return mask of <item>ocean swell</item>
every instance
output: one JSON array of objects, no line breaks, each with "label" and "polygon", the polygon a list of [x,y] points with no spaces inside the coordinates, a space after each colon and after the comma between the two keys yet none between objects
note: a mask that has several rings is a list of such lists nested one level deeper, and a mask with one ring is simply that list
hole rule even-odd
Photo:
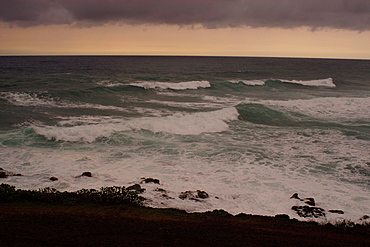
[{"label": "ocean swell", "polygon": [[69,127],[49,126],[32,126],[35,132],[49,140],[75,142],[86,142],[90,143],[101,137],[107,137],[116,132],[139,130],[147,130],[156,133],[163,133],[181,135],[198,135],[202,133],[211,133],[227,131],[229,128],[227,122],[237,120],[239,115],[238,111],[234,107],[208,112],[201,112],[189,114],[180,114],[180,113],[165,117],[147,117],[132,119],[114,119],[114,121],[101,124],[92,124],[86,123],[83,125]]}]

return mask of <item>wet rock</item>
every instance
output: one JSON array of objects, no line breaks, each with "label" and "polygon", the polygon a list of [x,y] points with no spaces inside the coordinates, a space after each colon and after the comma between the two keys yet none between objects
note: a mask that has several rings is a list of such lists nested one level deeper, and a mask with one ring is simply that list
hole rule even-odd
[{"label": "wet rock", "polygon": [[141,187],[141,185],[139,184],[135,184],[133,185],[128,187],[125,189],[135,191],[139,193],[143,193],[146,189]]},{"label": "wet rock", "polygon": [[311,206],[315,206],[316,205],[315,202],[314,198],[304,198],[300,200],[307,204]]},{"label": "wet rock", "polygon": [[52,176],[54,177],[50,177],[50,180],[53,181],[57,181],[58,179],[59,178]]},{"label": "wet rock", "polygon": [[205,199],[209,197],[208,193],[204,191],[196,190],[198,191],[189,191],[181,192],[179,196],[179,198],[183,200],[186,199],[197,201],[201,201],[198,199]]},{"label": "wet rock", "polygon": [[175,199],[172,197],[168,196],[167,191],[162,188],[156,188],[154,191],[161,193],[161,196],[166,199]]},{"label": "wet rock", "polygon": [[0,178],[6,178],[10,176],[22,176],[22,174],[18,174],[10,171],[5,170],[2,168],[1,167],[0,174]]},{"label": "wet rock", "polygon": [[365,220],[370,219],[370,216],[366,215],[364,215],[358,220]]},{"label": "wet rock", "polygon": [[325,216],[325,210],[319,207],[315,207],[304,205],[306,206],[293,206],[291,209],[295,211],[301,217],[305,217],[305,218],[309,217],[313,218],[311,217],[317,218]]},{"label": "wet rock", "polygon": [[141,178],[143,179],[142,182],[143,183],[151,183],[160,184],[160,180],[159,179],[151,178]]},{"label": "wet rock", "polygon": [[209,197],[208,193],[204,191],[197,190],[197,194],[198,198],[205,199]]},{"label": "wet rock", "polygon": [[5,173],[7,172],[1,171],[0,172],[0,178],[6,178],[9,176]]},{"label": "wet rock", "polygon": [[290,219],[289,215],[283,214],[278,214],[274,216],[276,217],[275,218],[289,219]]},{"label": "wet rock", "polygon": [[92,177],[92,173],[90,172],[84,172],[80,175],[75,177],[77,178],[84,177],[82,176],[88,177]]},{"label": "wet rock", "polygon": [[294,193],[290,198],[291,199],[297,199],[304,202],[305,203],[311,206],[315,206],[316,205],[315,202],[314,198],[305,198],[301,199],[298,195],[298,193]]},{"label": "wet rock", "polygon": [[90,172],[83,172],[81,176],[92,177],[92,173]]},{"label": "wet rock", "polygon": [[342,210],[327,210],[331,213],[342,214],[344,214],[344,211]]},{"label": "wet rock", "polygon": [[299,195],[298,197],[298,193],[294,193],[290,198],[291,199],[299,199],[300,201]]}]

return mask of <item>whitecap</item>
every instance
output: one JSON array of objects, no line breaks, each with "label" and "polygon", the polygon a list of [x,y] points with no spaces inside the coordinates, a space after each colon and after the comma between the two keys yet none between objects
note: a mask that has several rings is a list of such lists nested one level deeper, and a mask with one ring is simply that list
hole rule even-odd
[{"label": "whitecap", "polygon": [[[90,143],[101,137],[107,137],[116,132],[135,130],[147,130],[156,133],[164,133],[180,135],[197,135],[203,133],[213,133],[226,131],[229,129],[228,122],[238,119],[239,114],[236,108],[232,107],[209,112],[202,112],[186,114],[177,113],[173,115],[164,117],[146,117],[130,119],[112,119],[112,121],[105,121],[105,123],[93,124],[87,124],[69,127],[49,126],[32,126],[32,127],[36,133],[43,136],[49,140],[76,142],[86,142]],[[96,119],[92,120],[96,123]]]},{"label": "whitecap", "polygon": [[265,80],[230,80],[229,82],[236,84],[241,82],[246,85],[249,86],[260,86],[265,85]]},{"label": "whitecap", "polygon": [[298,84],[306,86],[324,87],[329,87],[333,88],[337,86],[334,83],[332,78],[328,78],[324,79],[308,80],[287,80],[281,79],[279,80],[285,83]]},{"label": "whitecap", "polygon": [[140,87],[147,89],[156,89],[163,90],[167,89],[178,90],[197,89],[202,88],[207,88],[211,87],[211,86],[209,81],[191,81],[174,83],[168,82],[157,82],[141,81],[143,82],[132,83],[128,85]]}]

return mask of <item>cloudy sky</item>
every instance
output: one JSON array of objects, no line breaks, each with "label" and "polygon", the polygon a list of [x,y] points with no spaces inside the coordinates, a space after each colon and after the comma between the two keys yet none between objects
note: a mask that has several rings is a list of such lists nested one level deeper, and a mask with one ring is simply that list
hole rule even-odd
[{"label": "cloudy sky", "polygon": [[88,55],[194,55],[239,56],[316,57],[370,59],[370,0],[365,0],[0,0],[0,55],[71,55],[75,54]]}]

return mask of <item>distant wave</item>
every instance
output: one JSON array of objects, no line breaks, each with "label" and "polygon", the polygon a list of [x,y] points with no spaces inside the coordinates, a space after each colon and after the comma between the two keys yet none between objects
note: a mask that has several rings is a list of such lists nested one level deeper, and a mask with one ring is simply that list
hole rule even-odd
[{"label": "distant wave", "polygon": [[263,100],[257,101],[251,100],[247,100],[243,103],[258,103],[267,106],[281,109],[285,111],[294,112],[308,116],[316,118],[327,119],[334,119],[346,121],[355,121],[359,120],[370,121],[370,114],[368,109],[370,109],[370,98],[360,98],[338,97],[319,97],[321,98],[308,99],[286,100],[287,101],[273,100]]},{"label": "distant wave", "polygon": [[211,86],[209,81],[191,81],[174,83],[168,82],[157,82],[141,81],[143,82],[132,83],[128,85],[140,87],[147,89],[158,89],[163,90],[167,89],[176,90],[183,90],[192,89],[207,88],[211,87]]},{"label": "distant wave", "polygon": [[260,86],[265,84],[265,81],[263,80],[230,80],[231,83],[236,83],[234,84],[242,82],[244,84],[250,86]]},{"label": "distant wave", "polygon": [[116,132],[136,130],[147,130],[156,133],[164,133],[182,135],[197,135],[203,133],[213,133],[227,131],[229,128],[227,122],[239,119],[238,118],[239,114],[236,108],[232,107],[219,110],[207,112],[202,112],[187,114],[176,114],[165,117],[148,117],[129,119],[113,119],[112,122],[106,121],[102,124],[96,124],[86,123],[83,125],[69,127],[45,126],[32,126],[32,127],[36,133],[43,136],[49,140],[76,142],[92,142],[101,137],[107,137]]},{"label": "distant wave", "polygon": [[[326,78],[326,79],[306,80],[295,80],[275,79],[271,79],[271,81],[286,83],[303,85],[304,86],[323,87],[329,87],[333,88],[337,86],[334,83],[332,78]],[[240,83],[240,82],[248,86],[264,86],[267,80],[229,80],[229,82],[234,83]]]},{"label": "distant wave", "polygon": [[65,100],[57,100],[51,97],[41,95],[37,93],[13,92],[7,92],[1,93],[0,91],[0,99],[4,100],[14,105],[19,106],[28,106],[26,107],[33,106],[37,107],[58,108],[87,108],[105,110],[113,110],[123,112],[127,112],[127,109],[121,108],[121,107],[101,105],[99,104],[81,103],[69,102]]},{"label": "distant wave", "polygon": [[333,83],[333,79],[331,78],[326,78],[326,79],[308,80],[283,80],[279,80],[285,83],[299,84],[301,85],[308,86],[325,87],[335,87],[337,86]]}]

